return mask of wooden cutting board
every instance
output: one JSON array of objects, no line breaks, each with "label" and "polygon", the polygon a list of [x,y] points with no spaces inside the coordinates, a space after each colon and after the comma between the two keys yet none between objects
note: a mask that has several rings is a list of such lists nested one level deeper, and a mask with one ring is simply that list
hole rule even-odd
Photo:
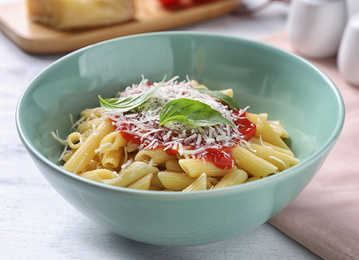
[{"label": "wooden cutting board", "polygon": [[166,30],[212,18],[226,14],[240,7],[243,1],[239,0],[215,0],[212,2],[193,6],[189,8],[174,11],[168,10],[163,8],[158,0],[134,0],[136,7],[136,16],[134,20],[126,23],[93,29],[70,31],[61,31],[30,21],[27,12],[25,2],[9,4],[0,6],[0,29],[16,44],[26,52],[40,54],[45,54],[69,52],[94,43],[117,37],[135,34],[157,31]]}]

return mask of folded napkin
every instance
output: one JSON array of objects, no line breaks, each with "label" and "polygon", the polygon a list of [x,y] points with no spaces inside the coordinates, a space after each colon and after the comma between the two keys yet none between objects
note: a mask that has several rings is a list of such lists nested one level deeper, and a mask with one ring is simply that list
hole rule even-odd
[{"label": "folded napkin", "polygon": [[[306,58],[329,76],[339,89],[343,97],[346,111],[345,121],[342,133],[330,154],[320,170],[303,192],[283,210],[268,222],[324,259],[359,259],[359,88],[351,85],[345,81],[338,71],[335,59],[315,60]],[[288,40],[285,32],[279,32],[261,40],[264,42],[295,53]]]}]

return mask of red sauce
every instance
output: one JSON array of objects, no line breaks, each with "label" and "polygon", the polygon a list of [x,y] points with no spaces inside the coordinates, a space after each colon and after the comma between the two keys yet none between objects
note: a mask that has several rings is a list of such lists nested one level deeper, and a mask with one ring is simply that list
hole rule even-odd
[{"label": "red sauce", "polygon": [[178,151],[174,149],[170,148],[168,149],[166,149],[166,153],[171,156],[175,156],[176,155]]},{"label": "red sauce", "polygon": [[197,158],[203,158],[207,161],[211,162],[212,163],[217,167],[223,169],[231,169],[234,165],[234,160],[230,152],[231,148],[225,147],[221,147],[223,148],[217,149],[208,148],[205,152],[198,155]]},{"label": "red sauce", "polygon": [[139,145],[141,144],[141,141],[139,136],[132,134],[130,134],[126,132],[119,131],[121,135],[125,140],[129,141],[133,141]]},{"label": "red sauce", "polygon": [[[234,165],[234,160],[231,154],[231,147],[220,146],[219,148],[208,148],[203,152],[195,155],[196,158],[203,158],[217,166],[218,168],[225,169],[231,169]],[[144,148],[149,145],[153,139],[153,137],[157,139],[158,143],[157,147],[162,149],[166,147],[166,143],[163,139],[162,136],[166,133],[165,130],[159,131],[152,135],[152,139],[146,137],[141,139],[137,134],[135,130],[131,133],[132,126],[124,123],[116,126],[121,135],[127,140],[133,141],[139,145],[143,145]],[[256,132],[256,128],[255,124],[250,121],[246,116],[246,112],[242,110],[233,110],[233,120],[239,132],[243,135],[241,139],[236,140],[238,143],[242,140],[248,141],[254,136]],[[168,154],[173,156],[177,154],[177,150],[170,148],[165,150]],[[188,145],[184,145],[185,149],[190,150],[196,149],[196,147]],[[170,137],[171,140],[176,137],[176,133],[173,132]]]},{"label": "red sauce", "polygon": [[[140,129],[148,129],[149,134],[144,130],[139,131],[135,124],[137,121],[141,121],[140,115],[136,115],[135,117],[132,117],[134,121],[127,122],[114,119],[116,128],[126,140],[135,142],[137,144],[142,147],[152,147],[153,140],[156,140],[156,148],[166,148],[166,152],[170,155],[176,155],[179,149],[179,145],[177,148],[171,148],[167,147],[169,142],[177,142],[179,134],[174,131],[168,132],[169,128],[158,128],[158,124],[153,121],[145,121]],[[211,162],[219,168],[224,169],[231,169],[234,165],[234,160],[231,154],[231,147],[224,146],[219,143],[208,145],[203,138],[199,145],[195,141],[187,143],[182,143],[183,148],[187,150],[195,150],[201,148],[206,147],[206,151],[194,155],[195,158],[202,158],[210,162]],[[243,110],[233,110],[231,116],[234,123],[237,129],[241,134],[240,135],[232,129],[226,134],[231,136],[231,143],[238,143],[243,140],[248,141],[256,134],[256,125],[249,120],[246,116],[246,112]],[[141,93],[141,90],[134,87],[130,94],[134,94]],[[149,88],[154,85],[148,82],[142,85]],[[142,138],[139,136],[146,135]],[[167,139],[163,137],[167,135]]]},{"label": "red sauce", "polygon": [[[208,149],[203,153],[197,155],[197,158],[203,158],[208,161],[212,163],[217,167],[223,169],[229,169],[233,168],[234,164],[235,164],[234,159],[231,154],[231,148],[222,146],[221,148],[217,149]],[[255,135],[256,131],[256,125],[249,120],[246,116],[246,111],[236,110],[234,112],[237,118],[234,122],[237,128],[243,135],[243,140],[247,141],[251,139]]]},{"label": "red sauce", "polygon": [[247,141],[249,140],[255,135],[256,131],[256,125],[249,120],[246,116],[246,111],[236,110],[233,112],[236,116],[237,114],[237,118],[234,122],[238,129],[243,135],[244,136],[243,139]]}]

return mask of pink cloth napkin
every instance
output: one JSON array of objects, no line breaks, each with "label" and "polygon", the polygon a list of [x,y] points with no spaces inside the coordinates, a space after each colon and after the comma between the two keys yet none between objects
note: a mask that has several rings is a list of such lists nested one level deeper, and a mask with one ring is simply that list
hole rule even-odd
[{"label": "pink cloth napkin", "polygon": [[[343,97],[346,111],[345,123],[342,133],[332,151],[318,173],[304,191],[288,206],[268,222],[324,259],[359,259],[359,88],[351,85],[345,81],[338,71],[335,59],[315,60],[306,58],[329,76],[339,89]],[[261,40],[264,42],[298,54],[293,49],[288,40],[285,32],[279,32]]]}]

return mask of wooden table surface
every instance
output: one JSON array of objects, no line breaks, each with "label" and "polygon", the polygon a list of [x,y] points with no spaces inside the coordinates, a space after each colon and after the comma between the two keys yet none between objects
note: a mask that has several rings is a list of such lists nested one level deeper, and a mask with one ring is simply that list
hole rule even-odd
[{"label": "wooden table surface", "polygon": [[[24,52],[11,42],[4,34],[0,32],[0,123],[0,203],[0,259],[144,259],[318,259],[320,258],[267,223],[243,235],[225,241],[203,246],[191,247],[163,247],[144,244],[126,239],[112,233],[98,226],[79,213],[60,197],[46,181],[37,169],[18,137],[15,124],[15,110],[18,98],[29,83],[39,72],[63,55],[31,55]],[[288,8],[285,4],[273,3],[270,7],[250,17],[241,17],[230,15],[176,29],[181,30],[211,32],[253,39],[257,39],[285,28]]]}]

